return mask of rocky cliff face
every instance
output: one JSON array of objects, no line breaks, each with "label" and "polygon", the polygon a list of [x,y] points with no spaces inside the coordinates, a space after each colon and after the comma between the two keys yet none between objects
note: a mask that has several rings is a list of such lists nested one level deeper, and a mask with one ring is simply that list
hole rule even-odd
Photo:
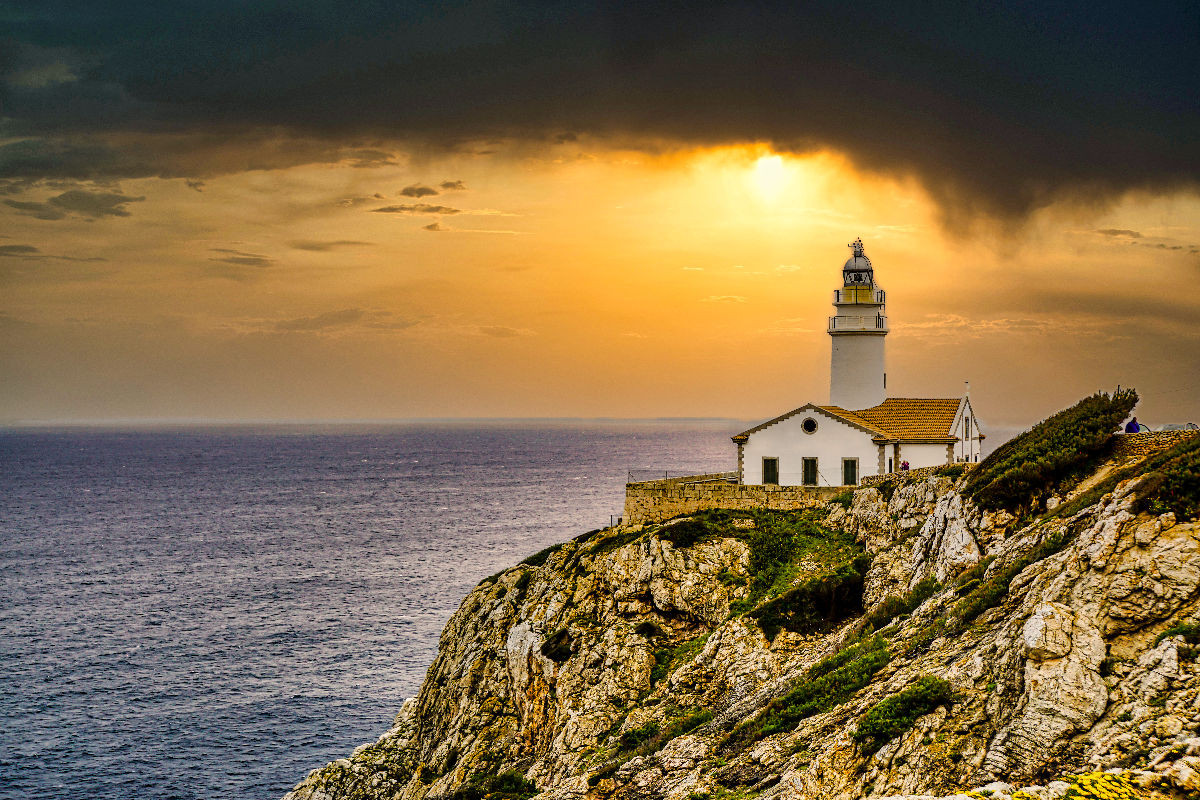
[{"label": "rocky cliff face", "polygon": [[[513,796],[482,779],[515,771],[534,783],[544,800],[652,798],[667,800],[943,796],[975,789],[974,797],[1200,797],[1200,667],[1194,622],[1200,614],[1200,534],[1196,521],[1134,513],[1136,477],[1077,510],[1068,502],[1032,521],[980,510],[944,475],[857,490],[847,508],[834,502],[814,516],[738,512],[655,526],[609,529],[571,541],[479,584],[450,621],[424,685],[379,741],[310,774],[287,798],[309,800]],[[781,553],[771,586],[761,581],[762,564]]]}]

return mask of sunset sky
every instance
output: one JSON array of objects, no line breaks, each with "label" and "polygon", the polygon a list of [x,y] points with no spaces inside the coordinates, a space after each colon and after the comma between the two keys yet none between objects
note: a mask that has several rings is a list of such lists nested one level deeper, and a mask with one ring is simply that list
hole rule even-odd
[{"label": "sunset sky", "polygon": [[642,3],[628,11],[575,3],[350,4],[303,2],[99,3],[39,1],[0,7],[0,423],[155,420],[336,420],[441,417],[767,417],[828,396],[830,299],[851,240],[861,235],[889,301],[888,384],[892,396],[957,396],[968,379],[979,417],[997,427],[1025,426],[1099,388],[1137,387],[1146,423],[1200,421],[1200,6],[1013,4],[972,9],[955,5],[909,17],[897,5]]}]

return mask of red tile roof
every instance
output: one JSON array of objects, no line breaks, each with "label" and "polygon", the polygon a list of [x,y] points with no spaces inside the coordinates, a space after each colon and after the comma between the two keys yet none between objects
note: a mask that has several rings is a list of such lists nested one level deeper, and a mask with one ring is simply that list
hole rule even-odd
[{"label": "red tile roof", "polygon": [[907,441],[918,440],[953,441],[951,428],[961,402],[960,398],[887,398],[883,403],[867,409],[849,410],[836,406],[817,406],[808,404],[749,429],[733,437],[734,441],[744,441],[752,434],[794,416],[807,409],[817,409],[843,420],[870,433],[877,439]]}]

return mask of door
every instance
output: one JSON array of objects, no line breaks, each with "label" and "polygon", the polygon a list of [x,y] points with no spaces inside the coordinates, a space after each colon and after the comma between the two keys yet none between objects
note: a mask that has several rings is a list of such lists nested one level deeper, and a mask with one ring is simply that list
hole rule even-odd
[{"label": "door", "polygon": [[762,484],[779,485],[779,462],[778,458],[772,457],[763,457]]},{"label": "door", "polygon": [[817,458],[803,458],[802,463],[802,481],[804,485],[817,485],[818,479]]},{"label": "door", "polygon": [[857,485],[858,471],[858,459],[843,459],[843,484],[848,486]]}]

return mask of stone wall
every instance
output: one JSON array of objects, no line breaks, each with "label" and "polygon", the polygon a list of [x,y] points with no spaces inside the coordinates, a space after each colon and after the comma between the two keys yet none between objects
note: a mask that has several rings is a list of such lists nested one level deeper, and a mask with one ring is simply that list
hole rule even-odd
[{"label": "stone wall", "polygon": [[765,509],[792,510],[816,506],[828,501],[848,487],[823,487],[756,485],[741,485],[725,479],[723,475],[711,475],[627,484],[623,520],[623,524],[629,525],[663,521],[682,514],[717,508],[739,510]]},{"label": "stone wall", "polygon": [[964,471],[978,466],[974,463],[960,462],[962,463],[942,464],[904,471],[896,471],[882,475],[872,475],[864,476],[860,482],[860,486],[875,486],[888,481],[898,481],[914,479],[922,479],[937,474],[951,467],[961,467]]},{"label": "stone wall", "polygon": [[1178,431],[1158,431],[1129,434],[1121,434],[1117,436],[1112,456],[1113,460],[1126,460],[1130,461],[1146,457],[1160,450],[1166,449],[1186,439],[1200,435],[1200,431],[1180,430]]}]

